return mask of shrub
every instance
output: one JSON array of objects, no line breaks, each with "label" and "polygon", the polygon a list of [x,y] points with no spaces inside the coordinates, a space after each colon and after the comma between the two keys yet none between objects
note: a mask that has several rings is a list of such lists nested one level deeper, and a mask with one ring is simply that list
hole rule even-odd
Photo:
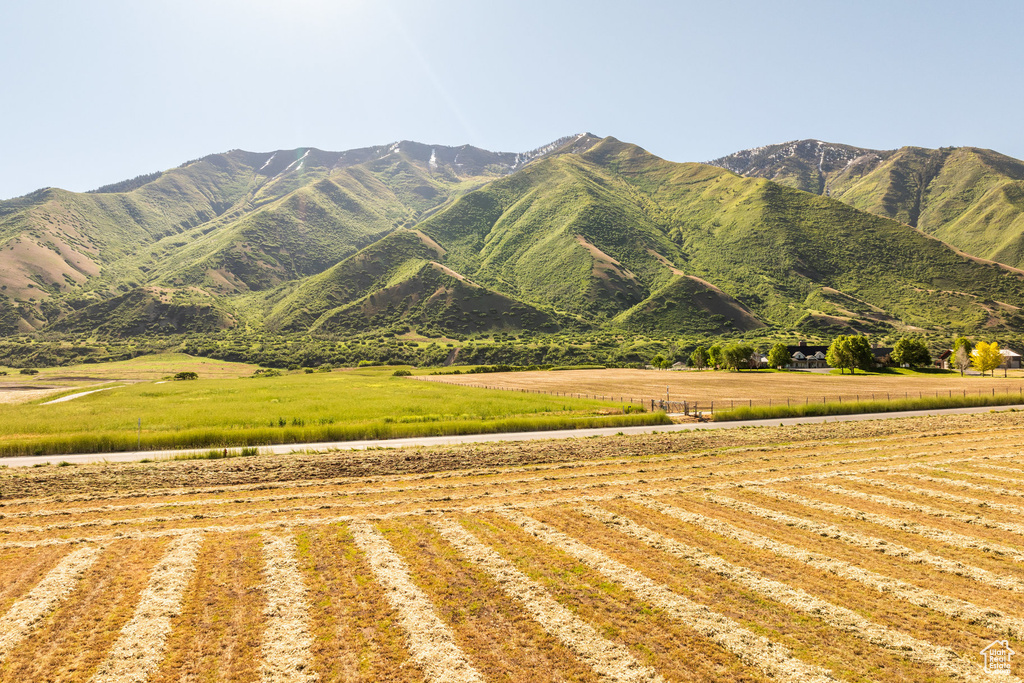
[{"label": "shrub", "polygon": [[39,371],[35,369],[31,368],[24,368],[20,370],[20,374],[27,375],[35,375],[39,373]]},{"label": "shrub", "polygon": [[400,377],[411,376],[412,373],[408,370],[404,369],[399,369],[394,372],[391,376]]},{"label": "shrub", "polygon": [[178,373],[173,376],[173,379],[178,381],[189,380],[197,380],[199,375],[195,372],[189,371],[184,371]]}]

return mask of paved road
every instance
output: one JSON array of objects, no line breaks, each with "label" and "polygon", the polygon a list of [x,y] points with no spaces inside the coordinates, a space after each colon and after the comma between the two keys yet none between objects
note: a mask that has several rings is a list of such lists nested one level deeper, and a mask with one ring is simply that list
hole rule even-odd
[{"label": "paved road", "polygon": [[[757,426],[789,425],[873,420],[906,417],[982,413],[994,410],[1024,409],[1024,405],[981,407],[845,415],[799,418],[781,418],[762,420],[676,424],[648,427],[622,427],[449,436],[437,437],[419,437],[396,439],[277,445],[260,447],[261,453],[285,454],[300,451],[357,450],[386,447],[434,446],[507,441],[524,441],[612,435],[622,433],[627,435],[687,431],[698,429],[724,429]],[[12,467],[32,466],[38,464],[66,462],[76,464],[103,462],[130,462],[145,459],[160,459],[188,453],[205,453],[210,449],[194,449],[173,451],[143,451],[112,453],[0,458],[0,465]]]}]

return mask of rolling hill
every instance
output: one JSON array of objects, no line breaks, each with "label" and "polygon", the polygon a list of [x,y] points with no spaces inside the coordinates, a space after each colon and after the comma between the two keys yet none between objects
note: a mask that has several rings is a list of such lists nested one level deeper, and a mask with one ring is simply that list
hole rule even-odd
[{"label": "rolling hill", "polygon": [[1018,267],[1024,266],[1024,163],[993,151],[971,147],[932,149],[908,147],[890,151],[871,150],[810,140],[806,140],[742,151],[710,162],[744,176],[761,177],[817,194],[825,194],[863,210],[903,222],[939,239],[968,254]]},{"label": "rolling hill", "polygon": [[523,154],[494,153],[467,146],[452,148],[408,142],[344,152],[303,149],[259,154],[235,150],[83,194],[48,188],[0,205],[0,335],[36,332],[41,338],[124,337],[207,333],[234,327],[262,334],[342,337],[376,331],[393,335],[411,329],[431,337],[519,331],[608,330],[659,335],[718,335],[768,329],[821,332],[1012,331],[1024,330],[1024,273],[978,259],[949,235],[969,235],[968,224],[1016,230],[1014,190],[1024,164],[981,149],[879,152],[812,141],[752,150],[706,164],[669,162],[626,142],[581,133]]}]

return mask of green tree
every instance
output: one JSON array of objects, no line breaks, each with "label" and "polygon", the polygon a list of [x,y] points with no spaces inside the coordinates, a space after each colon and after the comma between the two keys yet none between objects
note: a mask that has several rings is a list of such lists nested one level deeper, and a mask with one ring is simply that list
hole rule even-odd
[{"label": "green tree", "polygon": [[853,374],[855,368],[866,372],[873,369],[875,362],[871,347],[866,337],[862,335],[858,335],[849,337],[850,347],[850,351],[852,355],[853,365],[851,368],[851,374]]},{"label": "green tree", "polygon": [[991,372],[1002,364],[1003,360],[998,343],[994,342],[989,343],[983,342],[979,342],[974,349],[972,353],[972,364],[975,369],[983,375],[987,372]]},{"label": "green tree", "polygon": [[768,360],[768,365],[773,368],[781,369],[790,363],[791,357],[788,351],[787,346],[781,343],[776,343],[771,348],[767,356]]},{"label": "green tree", "polygon": [[845,369],[850,369],[852,374],[855,367],[853,351],[851,345],[851,336],[840,335],[833,340],[826,353],[826,361],[830,366],[841,370],[841,374],[845,374]]},{"label": "green tree", "polygon": [[736,343],[727,346],[722,350],[723,362],[724,367],[739,371],[743,368],[749,368],[751,356],[753,355],[754,351],[753,345]]},{"label": "green tree", "polygon": [[905,338],[900,339],[896,344],[891,355],[893,361],[900,365],[906,365],[912,368],[919,367],[924,367],[931,364],[931,358],[927,347],[922,340],[915,338]]},{"label": "green tree", "polygon": [[708,362],[710,366],[715,368],[724,366],[724,360],[722,354],[722,347],[716,343],[708,349]]},{"label": "green tree", "polygon": [[708,351],[702,346],[698,346],[690,355],[689,360],[690,366],[702,370],[708,367]]}]

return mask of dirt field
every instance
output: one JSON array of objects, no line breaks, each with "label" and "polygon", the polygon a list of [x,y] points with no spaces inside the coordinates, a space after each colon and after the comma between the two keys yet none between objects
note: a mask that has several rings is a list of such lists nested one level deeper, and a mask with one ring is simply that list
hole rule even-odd
[{"label": "dirt field", "polygon": [[957,394],[1021,392],[1024,387],[1024,378],[1019,371],[1011,371],[1009,377],[960,376],[943,374],[932,376],[866,375],[840,376],[807,372],[711,372],[609,369],[494,373],[459,375],[422,375],[419,379],[464,385],[559,394],[591,396],[629,400],[662,400],[695,402],[704,405],[713,400],[724,408],[739,404],[795,401],[852,400],[892,397],[897,398]]},{"label": "dirt field", "polygon": [[1024,412],[529,443],[132,464],[0,469],[0,681],[158,681],[169,680],[364,681],[987,681],[981,650],[1000,639],[1019,653],[1024,642],[1024,464]]}]

